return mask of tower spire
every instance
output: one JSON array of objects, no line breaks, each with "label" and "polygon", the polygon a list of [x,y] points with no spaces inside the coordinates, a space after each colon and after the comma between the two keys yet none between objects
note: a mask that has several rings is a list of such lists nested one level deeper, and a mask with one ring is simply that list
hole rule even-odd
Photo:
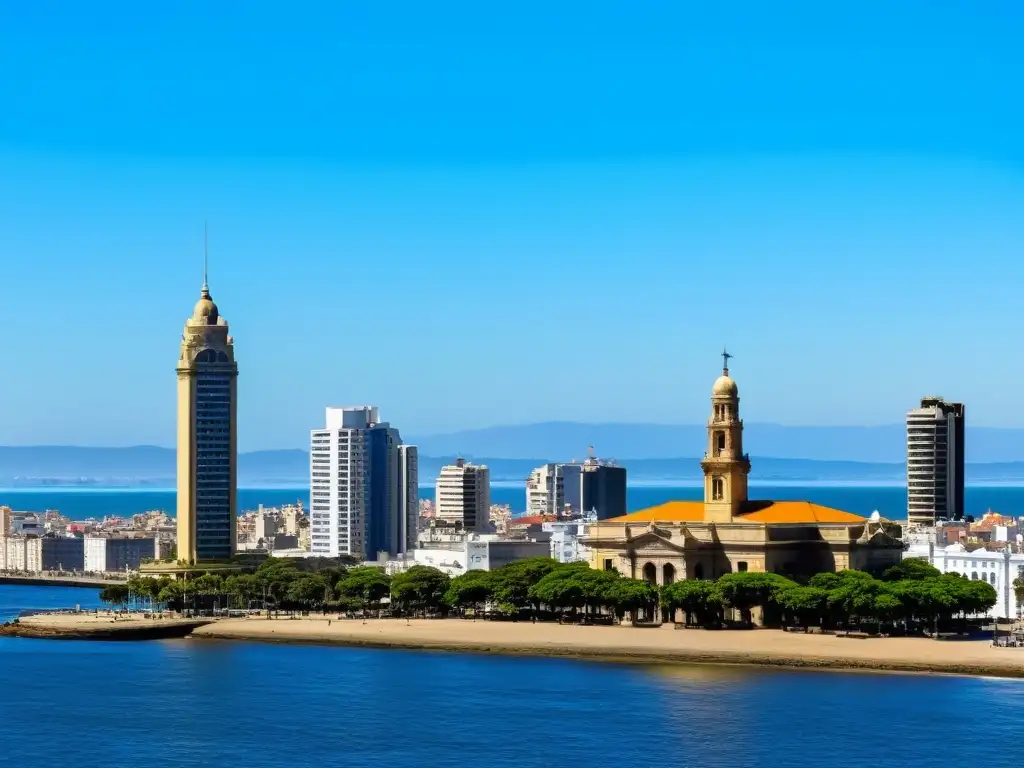
[{"label": "tower spire", "polygon": [[204,275],[202,288],[201,292],[204,297],[209,297],[208,274],[208,222],[204,220]]},{"label": "tower spire", "polygon": [[723,354],[722,352],[723,362],[723,375],[729,376],[729,372],[728,361],[734,356],[728,353],[726,348],[723,348]]}]

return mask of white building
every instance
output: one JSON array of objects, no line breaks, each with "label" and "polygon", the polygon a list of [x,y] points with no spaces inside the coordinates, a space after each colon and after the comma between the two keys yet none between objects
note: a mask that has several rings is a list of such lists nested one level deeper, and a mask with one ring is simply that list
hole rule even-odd
[{"label": "white building", "polygon": [[364,431],[371,419],[376,419],[376,409],[338,408],[326,408],[326,429],[311,431],[310,470],[311,503],[310,508],[311,536],[311,552],[317,556],[336,557],[341,555],[364,556],[366,531],[366,501],[368,481],[366,463]]},{"label": "white building", "polygon": [[5,536],[0,538],[0,571],[7,571],[23,573],[40,573],[42,569],[42,539],[34,536]]},{"label": "white building", "polygon": [[964,405],[957,403],[948,403],[939,398],[923,398],[920,407],[909,411],[906,418],[907,450],[908,523],[912,526],[933,526],[937,520],[954,520],[963,517],[964,477]]},{"label": "white building", "polygon": [[443,522],[459,524],[468,530],[485,531],[489,522],[490,493],[489,471],[486,466],[469,464],[459,457],[455,464],[442,467],[436,481],[435,496],[435,505],[436,519]]},{"label": "white building", "polygon": [[415,565],[426,565],[443,571],[453,578],[470,570],[493,570],[509,563],[534,557],[545,557],[550,554],[549,542],[524,539],[504,539],[492,534],[469,534],[460,542],[455,541],[441,546],[415,549],[396,569],[400,570]]},{"label": "white building", "polygon": [[162,552],[156,537],[100,536],[85,536],[84,541],[84,571],[88,573],[97,573],[137,571],[144,559],[157,559]]},{"label": "white building", "polygon": [[568,563],[588,560],[590,549],[583,544],[582,539],[586,532],[587,525],[597,522],[597,515],[591,515],[585,518],[560,521],[542,522],[542,528],[543,532],[550,534],[550,557],[561,563]]},{"label": "white building", "polygon": [[999,552],[980,549],[969,551],[961,544],[957,543],[942,547],[932,543],[916,542],[904,553],[904,559],[917,557],[926,560],[943,573],[957,573],[973,579],[986,581],[997,590],[997,604],[987,615],[992,618],[1024,618],[1022,611],[1023,605],[1018,605],[1012,582],[1020,576],[1024,576],[1024,552]]},{"label": "white building", "polygon": [[381,551],[396,554],[404,552],[408,545],[408,506],[403,488],[410,478],[416,479],[416,471],[410,471],[410,458],[415,467],[415,450],[406,452],[403,466],[399,431],[379,419],[378,408],[373,406],[326,408],[326,427],[311,432],[310,469],[311,504],[310,509],[310,548],[313,555],[331,557],[347,555],[364,559]]},{"label": "white building", "polygon": [[526,481],[526,516],[561,514],[565,504],[564,487],[564,475],[558,471],[558,463],[547,463],[533,470]]}]

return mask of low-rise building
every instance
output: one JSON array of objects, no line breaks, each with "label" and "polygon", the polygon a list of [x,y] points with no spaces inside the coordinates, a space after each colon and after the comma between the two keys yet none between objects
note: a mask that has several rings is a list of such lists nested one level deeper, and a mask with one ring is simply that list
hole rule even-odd
[{"label": "low-rise building", "polygon": [[0,538],[0,571],[23,573],[38,573],[42,571],[42,548],[40,536],[10,536]]},{"label": "low-rise building", "polygon": [[84,537],[84,571],[94,573],[120,572],[138,570],[144,559],[160,559],[159,547],[156,537]]},{"label": "low-rise building", "polygon": [[47,535],[41,538],[41,568],[46,571],[83,572],[85,564],[84,557],[84,538],[52,535]]},{"label": "low-rise building", "polygon": [[468,534],[463,540],[416,549],[402,562],[402,566],[388,570],[403,570],[413,565],[424,565],[436,568],[454,577],[472,570],[492,570],[510,563],[535,557],[547,557],[550,552],[549,542],[529,539],[505,539],[489,534]]},{"label": "low-rise building", "polygon": [[992,549],[981,546],[970,548],[960,543],[943,546],[930,542],[918,542],[911,545],[904,554],[904,558],[919,558],[927,561],[942,573],[957,573],[972,579],[985,581],[995,588],[997,595],[997,603],[986,615],[991,618],[1024,619],[1024,603],[1018,603],[1013,585],[1014,580],[1024,575],[1024,551],[1020,544],[1007,544]]},{"label": "low-rise building", "polygon": [[590,560],[590,552],[584,541],[588,525],[597,522],[597,517],[596,514],[587,517],[568,520],[548,521],[541,523],[542,531],[550,536],[550,557],[562,563],[586,561]]}]

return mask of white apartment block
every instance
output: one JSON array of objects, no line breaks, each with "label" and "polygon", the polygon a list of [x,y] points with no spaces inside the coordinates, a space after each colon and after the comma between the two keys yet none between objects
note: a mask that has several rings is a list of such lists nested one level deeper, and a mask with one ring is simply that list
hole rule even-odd
[{"label": "white apartment block", "polygon": [[533,470],[526,481],[526,516],[532,516],[560,514],[565,505],[564,484],[564,478],[562,473],[558,471],[558,465],[554,463],[548,463]]},{"label": "white apartment block", "polygon": [[310,521],[311,553],[317,556],[334,557],[349,555],[363,558],[365,553],[367,485],[365,428],[377,417],[377,408],[330,408],[326,409],[326,428],[311,431],[310,466],[310,486],[311,490]]},{"label": "white apartment block", "polygon": [[311,432],[310,468],[310,550],[313,555],[329,557],[352,556],[362,559],[378,557],[378,553],[403,554],[414,545],[418,522],[418,460],[415,446],[402,446],[398,430],[379,420],[378,408],[373,406],[326,408],[326,427]]},{"label": "white apartment block", "polygon": [[5,536],[0,538],[0,571],[31,573],[40,573],[42,569],[42,540],[37,537]]},{"label": "white apartment block", "polygon": [[459,458],[455,464],[442,467],[436,481],[435,492],[435,504],[436,520],[461,525],[468,530],[486,531],[489,523],[490,491],[488,467],[481,465],[472,465]]}]

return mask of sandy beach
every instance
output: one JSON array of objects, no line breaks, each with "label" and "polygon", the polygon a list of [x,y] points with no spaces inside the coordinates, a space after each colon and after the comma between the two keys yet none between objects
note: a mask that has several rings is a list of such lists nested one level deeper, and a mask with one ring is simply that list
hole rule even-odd
[{"label": "sandy beach", "polygon": [[747,664],[798,668],[958,674],[1024,678],[1024,649],[995,648],[986,640],[934,640],[923,638],[861,638],[762,630],[711,631],[696,629],[678,630],[669,625],[658,628],[584,626],[460,620],[369,620],[364,624],[358,620],[328,620],[317,618],[280,619],[253,618],[221,620],[193,630],[191,637],[385,648],[424,649],[514,655],[565,657],[633,663]]}]

